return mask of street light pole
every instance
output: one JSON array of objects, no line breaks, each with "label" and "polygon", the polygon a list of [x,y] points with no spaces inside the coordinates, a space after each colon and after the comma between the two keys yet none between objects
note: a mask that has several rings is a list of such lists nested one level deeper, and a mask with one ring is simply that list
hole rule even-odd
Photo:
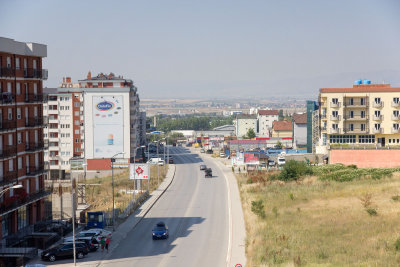
[{"label": "street light pole", "polygon": [[19,184],[12,186],[5,189],[0,192],[0,199],[5,193],[6,192],[11,189],[15,189],[22,188],[23,186]]},{"label": "street light pole", "polygon": [[158,162],[159,156],[159,148],[158,150],[159,144],[159,140],[157,143],[157,164],[158,178],[158,187],[159,185],[159,166]]},{"label": "street light pole", "polygon": [[113,201],[113,233],[115,230],[115,203],[114,186],[114,181],[113,168],[113,164],[115,160],[115,157],[118,155],[126,153],[124,152],[120,152],[111,157],[111,161],[112,177],[112,185]]}]

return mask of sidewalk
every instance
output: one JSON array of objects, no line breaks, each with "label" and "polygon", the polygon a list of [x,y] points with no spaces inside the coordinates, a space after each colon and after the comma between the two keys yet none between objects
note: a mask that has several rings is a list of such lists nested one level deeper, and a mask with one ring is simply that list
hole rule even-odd
[{"label": "sidewalk", "polygon": [[200,153],[198,149],[197,152],[195,148],[191,148],[192,153],[198,153],[201,158],[205,158],[206,157],[214,161],[223,173],[227,182],[228,190],[228,197],[230,200],[230,212],[231,218],[229,218],[230,228],[230,233],[231,245],[228,249],[227,262],[227,266],[236,266],[237,264],[241,264],[241,266],[245,266],[246,262],[245,247],[246,237],[246,233],[243,213],[239,190],[236,178],[232,172],[231,167],[231,162],[229,159],[216,157],[217,158],[212,158],[210,154]]},{"label": "sidewalk", "polygon": [[[163,194],[168,188],[172,182],[175,176],[175,170],[176,168],[174,164],[169,164],[170,168],[169,168],[165,179],[155,191],[153,191],[149,198],[132,214],[122,223],[118,226],[112,234],[112,236],[109,248],[109,253],[101,253],[100,249],[96,252],[89,253],[85,258],[81,260],[77,260],[76,266],[99,266],[103,260],[107,259],[112,256],[112,252],[127,235],[144,217]],[[53,263],[41,261],[40,257],[31,261],[27,264],[37,264],[39,263],[49,265],[53,267],[60,266],[74,266],[73,261],[70,259],[57,261]]]}]

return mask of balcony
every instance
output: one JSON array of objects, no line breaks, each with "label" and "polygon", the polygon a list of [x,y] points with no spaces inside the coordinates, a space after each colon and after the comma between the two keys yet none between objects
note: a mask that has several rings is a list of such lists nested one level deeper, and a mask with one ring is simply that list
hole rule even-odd
[{"label": "balcony", "polygon": [[327,115],[325,114],[321,114],[321,119],[326,120],[327,119]]},{"label": "balcony", "polygon": [[379,116],[373,115],[373,120],[376,121],[381,121],[385,118],[384,117],[383,115],[377,115]]},{"label": "balcony", "polygon": [[42,117],[28,117],[28,120],[25,121],[25,126],[28,127],[33,127],[44,126],[43,119]]},{"label": "balcony", "polygon": [[323,131],[327,131],[327,127],[326,126],[322,126],[321,128],[320,126],[320,130]]},{"label": "balcony", "polygon": [[391,131],[391,133],[395,134],[396,133],[400,133],[400,128],[393,128],[392,126]]},{"label": "balcony", "polygon": [[368,120],[368,116],[364,116],[362,117],[361,115],[351,116],[347,115],[343,117],[345,118],[343,119],[350,121],[363,121]]},{"label": "balcony", "polygon": [[0,175],[0,186],[5,186],[3,185],[9,184],[17,180],[17,171],[9,171],[1,177]]},{"label": "balcony", "polygon": [[380,103],[374,102],[373,103],[373,107],[376,108],[382,108],[384,106],[384,102],[378,102]]},{"label": "balcony", "polygon": [[42,141],[38,142],[34,142],[26,143],[25,146],[25,150],[28,151],[32,152],[40,150],[42,150],[46,147],[44,147],[44,142]]},{"label": "balcony", "polygon": [[29,176],[35,176],[43,173],[44,171],[45,173],[44,164],[38,166],[37,167],[35,166],[27,166],[26,169],[26,175]]},{"label": "balcony", "polygon": [[17,151],[16,146],[8,145],[7,145],[2,148],[4,149],[0,149],[0,158],[2,159],[15,156],[17,153]]},{"label": "balcony", "polygon": [[16,121],[14,120],[9,120],[5,121],[1,121],[0,124],[1,128],[0,126],[0,131],[7,131],[16,129]]},{"label": "balcony", "polygon": [[367,134],[369,132],[365,127],[364,129],[360,128],[347,128],[343,131],[346,133],[361,134]]},{"label": "balcony", "polygon": [[332,101],[330,104],[331,109],[332,108],[340,108],[341,106],[341,102],[333,103]]},{"label": "balcony", "polygon": [[25,103],[33,103],[38,102],[42,103],[43,101],[43,94],[27,94],[29,95],[25,95]]},{"label": "balcony", "polygon": [[374,135],[375,134],[383,133],[384,131],[384,129],[383,128],[379,128],[379,129],[374,128],[373,131]]},{"label": "balcony", "polygon": [[2,215],[7,212],[9,212],[13,210],[15,210],[24,205],[28,205],[29,204],[37,201],[46,197],[52,193],[49,190],[41,189],[36,192],[32,193],[28,195],[15,195],[15,197],[7,198],[5,198],[4,202],[1,203],[0,208],[0,215]]},{"label": "balcony", "polygon": [[331,128],[329,132],[331,134],[339,134],[340,132],[340,128],[334,128],[336,129],[332,128]]},{"label": "balcony", "polygon": [[345,107],[350,108],[366,108],[367,106],[365,100],[364,102],[358,101],[349,102],[351,101],[345,101],[344,104]]},{"label": "balcony", "polygon": [[8,104],[15,104],[15,95],[9,92],[2,92],[1,95],[1,104],[5,105]]},{"label": "balcony", "polygon": [[24,68],[24,78],[31,78],[42,79],[47,80],[48,76],[48,71],[45,69],[40,69],[28,68]]},{"label": "balcony", "polygon": [[9,68],[5,67],[6,68],[0,68],[0,77],[15,77],[15,70],[10,67]]},{"label": "balcony", "polygon": [[340,115],[336,116],[331,115],[330,118],[332,121],[339,121],[340,119]]},{"label": "balcony", "polygon": [[399,108],[400,106],[400,102],[396,102],[392,101],[391,104],[391,106],[395,108]]},{"label": "balcony", "polygon": [[400,120],[400,115],[397,115],[397,116],[393,114],[392,113],[391,119],[395,121],[396,121]]}]

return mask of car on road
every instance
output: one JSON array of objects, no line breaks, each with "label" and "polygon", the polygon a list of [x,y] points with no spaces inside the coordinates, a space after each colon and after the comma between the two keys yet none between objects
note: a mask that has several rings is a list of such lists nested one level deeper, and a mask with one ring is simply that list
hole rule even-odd
[{"label": "car on road", "polygon": [[213,150],[212,149],[208,149],[206,152],[206,154],[213,154]]},{"label": "car on road", "polygon": [[161,221],[156,224],[157,225],[153,228],[152,233],[152,238],[153,240],[160,239],[166,239],[169,237],[169,233],[168,228],[164,222]]},{"label": "car on road", "polygon": [[206,165],[202,164],[201,166],[200,164],[200,170],[205,170],[207,168]]},{"label": "car on road", "polygon": [[[48,260],[52,262],[53,262],[58,259],[64,258],[73,257],[73,243],[64,243],[66,244],[61,244],[53,248],[46,250],[41,253],[41,256],[42,260]],[[88,254],[89,250],[87,246],[84,242],[75,242],[75,246],[76,256],[78,259],[82,259],[84,256]]]},{"label": "car on road", "polygon": [[212,177],[212,169],[210,168],[206,168],[205,171],[205,178],[210,177]]},{"label": "car on road", "polygon": [[278,157],[277,162],[279,166],[281,166],[285,165],[286,161],[284,157]]},{"label": "car on road", "polygon": [[226,157],[225,156],[225,153],[224,152],[220,152],[220,155],[218,155],[222,158]]},{"label": "car on road", "polygon": [[204,148],[201,148],[200,151],[200,153],[205,153],[205,152]]},{"label": "car on road", "polygon": [[174,161],[173,157],[169,157],[168,162],[170,164],[174,164]]}]

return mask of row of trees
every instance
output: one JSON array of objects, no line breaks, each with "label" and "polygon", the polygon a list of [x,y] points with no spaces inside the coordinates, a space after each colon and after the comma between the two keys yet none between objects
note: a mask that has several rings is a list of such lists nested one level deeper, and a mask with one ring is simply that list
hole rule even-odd
[{"label": "row of trees", "polygon": [[189,117],[172,117],[158,118],[157,129],[161,131],[168,132],[172,130],[194,130],[198,131],[203,130],[210,130],[217,127],[224,125],[233,125],[233,117],[219,117],[205,116],[199,117],[191,116]]}]

